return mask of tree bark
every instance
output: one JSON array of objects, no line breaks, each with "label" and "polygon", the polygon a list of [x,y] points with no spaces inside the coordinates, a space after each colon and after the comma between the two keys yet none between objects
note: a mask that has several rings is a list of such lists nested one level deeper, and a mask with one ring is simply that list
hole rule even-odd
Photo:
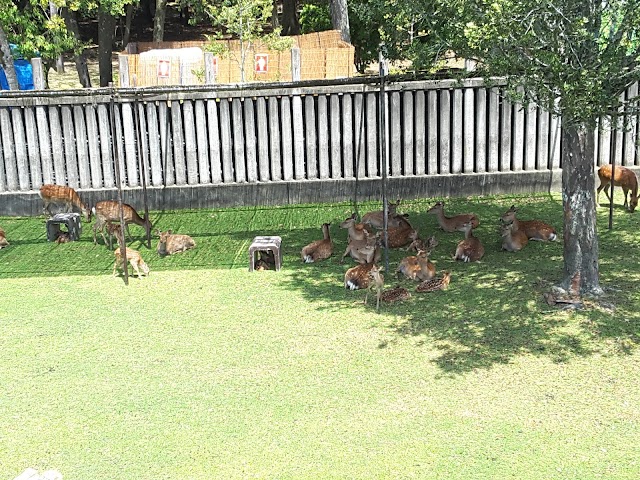
[{"label": "tree bark", "polygon": [[347,0],[330,0],[330,6],[333,29],[341,31],[341,39],[347,43],[351,43]]},{"label": "tree bark", "polygon": [[0,63],[4,70],[10,90],[19,90],[19,85],[15,69],[13,57],[11,53],[9,42],[4,30],[0,25]]},{"label": "tree bark", "polygon": [[282,36],[299,35],[300,33],[300,25],[298,15],[298,0],[283,0],[282,29]]},{"label": "tree bark", "polygon": [[113,15],[100,9],[98,13],[98,57],[100,80],[100,87],[107,87],[113,80],[112,56],[113,48],[113,42],[115,35],[116,18]]},{"label": "tree bark", "polygon": [[[83,48],[82,52],[75,54],[74,59],[76,68],[81,85],[85,88],[91,88],[91,82],[88,69],[87,60],[87,56]],[[61,11],[61,15],[64,20],[68,30],[72,33],[75,39],[80,43],[82,41],[77,21],[77,16],[76,12],[71,10],[68,8],[63,8]]]},{"label": "tree bark", "polygon": [[153,42],[159,42],[163,41],[164,35],[165,20],[166,14],[167,0],[156,0],[156,6],[154,19],[153,34]]},{"label": "tree bark", "polygon": [[130,40],[131,32],[131,26],[135,8],[136,4],[132,3],[127,6],[125,24],[123,39],[123,44],[122,46],[125,50]]},{"label": "tree bark", "polygon": [[594,155],[594,132],[587,125],[568,122],[562,128],[562,182],[564,225],[564,278],[560,286],[573,295],[601,295],[602,291],[599,282],[599,266],[598,241],[596,223],[595,176],[593,161]]}]

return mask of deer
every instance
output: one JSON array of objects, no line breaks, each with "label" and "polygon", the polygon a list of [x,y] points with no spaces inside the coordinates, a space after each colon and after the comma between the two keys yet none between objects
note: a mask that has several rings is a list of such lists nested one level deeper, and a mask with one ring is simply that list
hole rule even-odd
[{"label": "deer", "polygon": [[465,233],[465,238],[458,243],[453,259],[465,262],[471,262],[480,260],[484,255],[485,251],[480,239],[474,237],[472,232],[473,228],[473,221],[467,221],[457,229]]},{"label": "deer", "polygon": [[132,266],[139,279],[141,279],[141,270],[146,277],[149,273],[149,268],[142,258],[141,254],[136,250],[126,247],[126,259],[122,259],[121,247],[114,250],[115,260],[113,271],[113,276],[116,276],[117,270],[119,268],[124,271],[125,268],[128,268],[127,262]]},{"label": "deer", "polygon": [[436,269],[434,264],[428,259],[428,252],[424,250],[420,250],[415,256],[409,256],[402,259],[396,271],[397,274],[401,274],[412,280],[417,280],[424,281],[432,279],[435,275]]},{"label": "deer", "polygon": [[[93,236],[94,244],[97,244],[97,230],[101,232],[105,245],[107,244],[104,232],[105,225],[109,222],[120,222],[119,202],[111,200],[106,200],[95,203],[97,204],[93,207],[93,212],[96,218],[96,221],[93,227]],[[134,223],[145,228],[147,235],[149,235],[152,225],[148,218],[142,219],[134,208],[123,202],[123,215],[125,224],[129,238],[131,237],[128,227],[128,223]]]},{"label": "deer", "polygon": [[371,278],[370,274],[371,270],[375,265],[372,263],[362,263],[347,270],[344,277],[344,283],[345,289],[353,290],[364,289],[368,288],[370,284]]},{"label": "deer", "polygon": [[[365,214],[362,218],[361,222],[374,228],[379,230],[384,228],[384,209],[379,211],[373,211]],[[399,221],[395,217],[397,213],[397,208],[400,204],[400,199],[398,199],[396,203],[388,203],[387,208],[388,227],[395,227],[399,226]]]},{"label": "deer", "polygon": [[348,231],[348,237],[349,241],[354,240],[363,240],[370,234],[366,228],[364,223],[356,223],[356,215],[355,213],[340,223],[340,228],[347,229]]},{"label": "deer", "polygon": [[417,230],[414,230],[409,237],[413,241],[406,247],[405,251],[413,251],[417,252],[421,250],[427,251],[428,255],[438,244],[438,241],[435,236],[431,236],[426,241],[420,238]]},{"label": "deer", "polygon": [[472,213],[464,214],[460,214],[450,217],[446,216],[444,212],[444,201],[439,201],[427,211],[427,213],[434,214],[440,227],[443,231],[451,233],[458,230],[464,223],[471,222],[473,229],[477,228],[479,224],[478,216]]},{"label": "deer", "polygon": [[[618,186],[622,187],[625,199],[624,206],[628,208],[629,212],[633,212],[637,206],[638,202],[638,180],[636,174],[631,170],[622,166],[615,166],[615,171],[614,186]],[[609,194],[609,187],[611,182],[612,172],[612,165],[604,165],[599,168],[598,173],[600,184],[597,189],[597,202],[599,205],[599,194],[604,189],[607,197],[611,202],[611,197]],[[630,200],[626,199],[630,190]]]},{"label": "deer", "polygon": [[[403,247],[412,242],[418,235],[418,233],[412,226],[404,216],[397,215],[393,218],[398,221],[398,227],[387,228],[387,244],[388,248],[398,248]],[[383,244],[384,246],[384,239]]]},{"label": "deer", "polygon": [[183,252],[196,246],[195,241],[189,235],[181,234],[175,234],[170,230],[163,232],[157,229],[156,229],[155,233],[159,236],[159,240],[157,248],[157,252],[160,256],[171,255],[177,253]]},{"label": "deer", "polygon": [[334,246],[330,236],[329,228],[331,223],[325,223],[322,225],[323,239],[321,240],[317,240],[305,246],[301,251],[301,258],[304,263],[312,263],[329,258],[333,253]]},{"label": "deer", "polygon": [[380,240],[379,235],[371,235],[367,232],[363,240],[350,240],[340,261],[340,263],[344,263],[345,256],[350,255],[355,260],[360,263],[366,263],[379,262],[381,257]]},{"label": "deer", "polygon": [[1,249],[10,245],[6,238],[6,236],[5,232],[1,227],[0,229],[0,249]]},{"label": "deer", "polygon": [[521,250],[529,242],[527,235],[523,231],[515,229],[513,222],[502,225],[501,229],[502,245],[502,249],[511,252],[516,252]]},{"label": "deer", "polygon": [[512,229],[523,231],[529,240],[542,241],[555,241],[557,238],[557,232],[553,227],[539,220],[518,220],[516,216],[517,210],[514,204],[501,216],[501,222],[504,224],[513,224]]},{"label": "deer", "polygon": [[[383,293],[384,285],[384,276],[382,275],[383,267],[378,267],[375,265],[373,265],[369,272],[369,275],[373,281],[373,285],[369,288],[375,288],[376,292],[376,311],[380,310],[379,309],[380,301]],[[365,298],[364,303],[367,304],[368,296],[368,289]]]},{"label": "deer", "polygon": [[75,190],[71,187],[53,184],[43,184],[39,190],[39,195],[43,201],[43,214],[51,216],[50,206],[51,204],[64,206],[65,213],[72,213],[74,209],[79,210],[86,222],[91,222],[91,210],[88,205],[83,202]]}]

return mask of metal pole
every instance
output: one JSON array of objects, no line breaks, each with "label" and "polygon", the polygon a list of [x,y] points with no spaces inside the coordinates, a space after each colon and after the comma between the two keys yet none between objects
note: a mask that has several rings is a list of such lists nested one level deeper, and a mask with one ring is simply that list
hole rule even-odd
[{"label": "metal pole", "polygon": [[116,179],[118,190],[118,200],[119,206],[120,224],[122,232],[122,242],[120,246],[121,256],[123,260],[124,280],[126,285],[128,285],[128,260],[126,254],[125,224],[124,219],[122,196],[121,174],[120,167],[120,159],[119,150],[116,145],[115,126],[115,103],[114,99],[115,93],[115,89],[112,82],[110,82],[110,117],[111,131],[112,149],[114,161]]},{"label": "metal pole", "polygon": [[386,105],[387,107],[385,88],[385,78],[387,74],[387,67],[386,60],[384,56],[384,45],[381,45],[379,53],[380,100],[379,105],[380,153],[382,173],[381,178],[381,185],[383,205],[383,227],[384,253],[385,271],[389,271],[388,225],[388,204],[386,188],[387,178],[387,149],[386,126]]}]

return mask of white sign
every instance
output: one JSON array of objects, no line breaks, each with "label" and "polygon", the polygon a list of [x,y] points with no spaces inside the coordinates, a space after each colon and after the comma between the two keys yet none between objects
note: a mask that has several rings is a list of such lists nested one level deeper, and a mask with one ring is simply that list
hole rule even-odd
[{"label": "white sign", "polygon": [[158,78],[169,78],[170,76],[170,60],[163,59],[159,59],[158,62]]},{"label": "white sign", "polygon": [[256,54],[255,57],[255,72],[258,73],[267,73],[268,69],[268,55],[266,54]]}]

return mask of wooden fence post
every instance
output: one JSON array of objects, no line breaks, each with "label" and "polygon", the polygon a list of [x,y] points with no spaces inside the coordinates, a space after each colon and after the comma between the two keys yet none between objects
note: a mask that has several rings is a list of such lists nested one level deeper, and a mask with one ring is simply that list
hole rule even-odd
[{"label": "wooden fence post", "polygon": [[212,52],[204,52],[205,76],[205,84],[216,84],[217,68],[217,59]]},{"label": "wooden fence post", "polygon": [[30,61],[32,68],[32,73],[33,79],[34,89],[38,90],[42,90],[46,88],[45,81],[43,66],[42,57],[33,57]]},{"label": "wooden fence post", "polygon": [[297,47],[293,47],[291,50],[291,67],[292,81],[301,81],[301,60],[300,49]]},{"label": "wooden fence post", "polygon": [[119,72],[119,87],[130,87],[129,76],[129,59],[127,54],[118,54]]}]

